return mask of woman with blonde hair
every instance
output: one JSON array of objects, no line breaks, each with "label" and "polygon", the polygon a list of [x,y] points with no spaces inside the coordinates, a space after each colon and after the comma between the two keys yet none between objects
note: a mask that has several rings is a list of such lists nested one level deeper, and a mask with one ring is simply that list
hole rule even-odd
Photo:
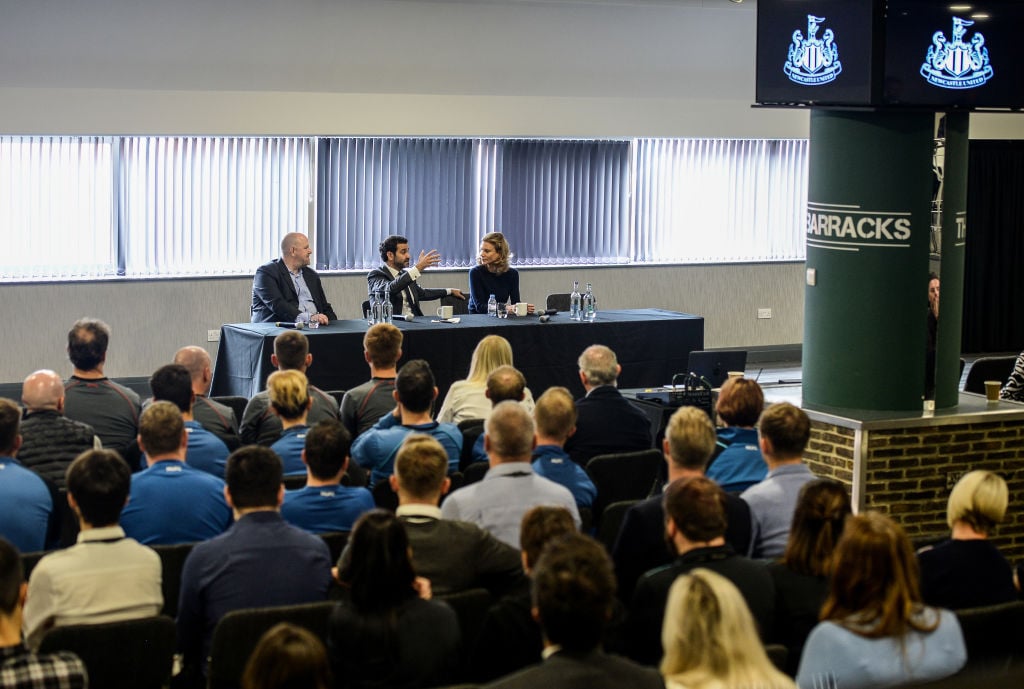
[{"label": "woman with blonde hair", "polygon": [[699,568],[677,578],[670,589],[662,630],[664,653],[660,668],[668,689],[794,689],[793,681],[775,668],[765,653],[752,616],[741,594],[734,584],[721,575],[703,568]]},{"label": "woman with blonde hair", "polygon": [[[457,424],[468,419],[487,419],[491,410],[491,403],[485,394],[487,379],[494,370],[502,366],[513,366],[513,357],[511,345],[506,339],[498,335],[488,335],[479,342],[472,355],[468,378],[453,383],[445,397],[437,416],[437,421]],[[531,391],[526,387],[522,404],[532,413],[534,401]]]},{"label": "woman with blonde hair", "polygon": [[926,607],[920,600],[917,562],[906,534],[895,522],[878,512],[867,512],[847,520],[835,554],[828,597],[821,611],[821,621],[807,638],[796,679],[800,688],[837,687],[844,689],[863,689],[937,680],[955,674],[966,662],[965,644],[958,620],[950,610]]},{"label": "woman with blonde hair", "polygon": [[518,271],[508,265],[512,255],[508,242],[501,232],[492,232],[482,237],[478,259],[478,264],[469,271],[470,294],[468,308],[470,313],[479,314],[487,314],[489,296],[493,294],[500,305],[521,302]]},{"label": "woman with blonde hair", "polygon": [[306,422],[312,403],[308,390],[308,380],[303,372],[295,370],[274,371],[268,378],[267,383],[271,411],[281,419],[283,431],[279,439],[270,447],[281,458],[285,476],[305,475],[306,471],[301,455],[309,428]]},{"label": "woman with blonde hair", "polygon": [[1008,504],[1008,488],[1004,479],[991,471],[975,470],[966,474],[957,482],[948,499],[947,522],[951,530],[951,538],[937,545],[921,549],[918,553],[921,575],[921,593],[926,604],[956,609],[993,605],[1015,600],[1017,596],[1011,566],[989,539],[998,524],[1004,519]]}]

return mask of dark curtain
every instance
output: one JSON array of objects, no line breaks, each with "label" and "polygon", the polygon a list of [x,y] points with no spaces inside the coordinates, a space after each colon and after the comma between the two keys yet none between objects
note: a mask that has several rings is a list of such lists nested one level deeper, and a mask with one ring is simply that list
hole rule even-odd
[{"label": "dark curtain", "polygon": [[1024,349],[1024,213],[1024,141],[970,141],[968,164],[967,215],[968,222],[964,280],[962,351],[966,353],[1015,352]]}]

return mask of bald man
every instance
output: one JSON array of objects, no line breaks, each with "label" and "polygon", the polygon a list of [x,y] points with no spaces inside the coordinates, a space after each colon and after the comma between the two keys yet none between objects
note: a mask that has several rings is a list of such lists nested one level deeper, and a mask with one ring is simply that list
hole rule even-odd
[{"label": "bald man", "polygon": [[65,490],[65,470],[78,454],[87,450],[101,448],[101,443],[92,426],[66,418],[64,414],[65,391],[63,381],[57,373],[51,370],[39,370],[29,375],[23,382],[22,403],[27,412],[21,424],[22,443],[17,459],[24,465],[55,484],[59,489]]},{"label": "bald man", "polygon": [[192,387],[195,398],[192,410],[192,416],[203,428],[218,436],[232,451],[240,446],[237,417],[233,409],[207,397],[212,381],[212,364],[210,356],[205,349],[199,346],[185,346],[176,352],[173,363],[186,367],[191,377]]},{"label": "bald man", "polygon": [[254,278],[251,311],[251,322],[297,322],[325,324],[338,318],[327,300],[317,273],[309,267],[312,251],[307,237],[300,233],[289,233],[282,239],[281,248],[282,256],[258,268]]}]

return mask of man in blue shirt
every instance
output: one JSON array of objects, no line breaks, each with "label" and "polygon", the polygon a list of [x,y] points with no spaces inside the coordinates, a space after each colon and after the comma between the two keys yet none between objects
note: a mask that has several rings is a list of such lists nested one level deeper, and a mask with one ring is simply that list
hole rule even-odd
[{"label": "man in blue shirt", "polygon": [[159,401],[150,405],[141,415],[138,442],[146,457],[149,468],[132,476],[129,500],[121,515],[121,525],[127,535],[146,545],[188,543],[205,540],[224,532],[231,523],[231,512],[223,496],[224,481],[188,465],[184,460],[189,439],[180,410],[171,402]]},{"label": "man in blue shirt", "polygon": [[10,400],[0,398],[0,506],[0,536],[8,539],[22,552],[42,551],[55,535],[54,504],[51,490],[40,476],[22,466],[14,457],[22,444],[19,433],[21,410]]},{"label": "man in blue shirt", "polygon": [[350,457],[351,436],[340,421],[326,419],[310,429],[306,435],[302,459],[307,469],[306,487],[286,492],[281,509],[282,516],[289,523],[312,533],[324,533],[351,530],[356,519],[363,513],[374,508],[375,504],[371,492],[363,487],[349,487],[341,485],[341,478],[345,474]]},{"label": "man in blue shirt", "polygon": [[191,376],[184,366],[176,364],[168,364],[158,369],[149,380],[154,400],[168,401],[176,405],[181,412],[188,437],[188,446],[185,460],[188,465],[222,479],[229,451],[226,444],[218,437],[192,418],[192,408],[195,398],[192,388]]},{"label": "man in blue shirt", "polygon": [[717,430],[719,453],[711,460],[705,474],[720,485],[725,492],[738,494],[764,479],[767,473],[767,467],[761,454],[757,431],[755,426],[763,409],[763,392],[755,380],[742,378],[730,378],[723,383],[716,404],[719,419],[727,426]]},{"label": "man in blue shirt", "polygon": [[369,430],[360,435],[352,445],[352,457],[360,466],[372,470],[371,483],[375,484],[388,478],[393,472],[395,456],[406,435],[413,432],[425,433],[437,439],[445,449],[449,458],[449,473],[457,471],[462,445],[462,433],[454,424],[435,422],[431,416],[431,407],[438,394],[433,374],[428,363],[423,360],[412,360],[403,365],[397,376],[394,397],[397,403],[393,412],[384,416]]},{"label": "man in blue shirt", "polygon": [[537,430],[537,445],[532,454],[534,472],[568,488],[576,501],[578,507],[591,507],[597,494],[597,489],[584,469],[573,461],[563,448],[565,442],[575,431],[576,412],[574,401],[568,388],[555,386],[547,389],[537,400],[534,413]]}]

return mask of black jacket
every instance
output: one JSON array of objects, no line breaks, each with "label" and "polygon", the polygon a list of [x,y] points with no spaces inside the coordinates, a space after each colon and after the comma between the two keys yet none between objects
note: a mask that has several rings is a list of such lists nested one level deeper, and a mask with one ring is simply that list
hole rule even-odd
[{"label": "black jacket", "polygon": [[[251,322],[294,322],[299,312],[298,294],[295,289],[291,275],[281,259],[275,259],[258,268],[254,278],[251,311]],[[337,320],[337,316],[327,300],[317,273],[309,267],[303,267],[302,272],[303,278],[310,292],[318,312],[326,315],[329,320]]]}]

